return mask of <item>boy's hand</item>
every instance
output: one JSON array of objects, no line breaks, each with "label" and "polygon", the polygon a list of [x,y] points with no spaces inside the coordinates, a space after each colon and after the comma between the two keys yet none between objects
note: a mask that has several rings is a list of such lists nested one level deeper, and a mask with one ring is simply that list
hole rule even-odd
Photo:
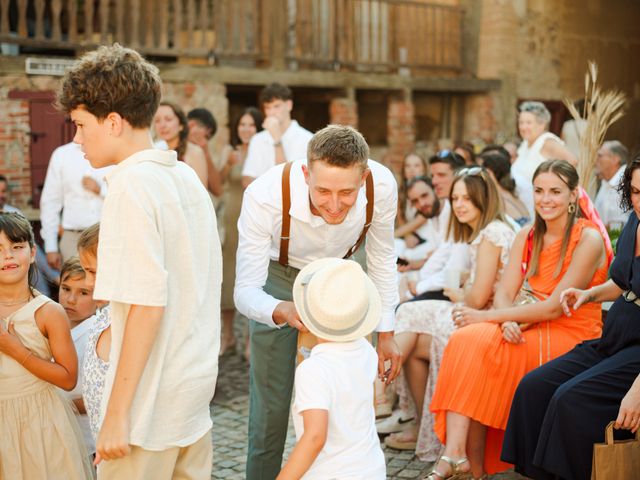
[{"label": "boy's hand", "polygon": [[96,444],[96,455],[94,465],[98,465],[103,460],[111,460],[125,457],[130,453],[129,436],[129,422],[127,416],[118,416],[107,412],[100,430]]},{"label": "boy's hand", "polygon": [[[394,332],[379,332],[378,335],[377,351],[378,355],[378,364],[379,378],[387,385],[391,383],[398,375],[402,367],[402,355],[394,339]],[[390,359],[391,365],[389,370],[385,371],[385,361]]]}]

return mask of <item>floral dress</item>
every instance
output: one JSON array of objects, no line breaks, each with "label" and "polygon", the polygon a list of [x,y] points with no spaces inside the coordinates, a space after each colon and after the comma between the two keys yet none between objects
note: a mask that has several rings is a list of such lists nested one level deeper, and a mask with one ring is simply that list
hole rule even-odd
[{"label": "floral dress", "polygon": [[[441,450],[442,446],[434,431],[434,417],[428,409],[434,392],[438,373],[443,353],[449,338],[455,329],[451,316],[453,305],[450,301],[430,300],[410,302],[400,305],[396,314],[396,334],[404,332],[427,334],[432,337],[430,352],[429,373],[426,386],[424,404],[416,448],[416,453],[422,461],[432,462],[436,461]],[[479,245],[486,239],[501,249],[499,270],[493,285],[494,292],[502,274],[503,269],[508,260],[510,248],[515,237],[515,231],[507,224],[498,220],[494,220],[484,228],[470,244],[470,276],[467,284],[472,285],[475,279],[478,249]],[[408,390],[405,385],[399,388],[402,409],[409,410]],[[491,308],[493,295],[485,307]]]},{"label": "floral dress", "polygon": [[89,335],[89,339],[87,343],[82,367],[83,373],[82,394],[92,434],[95,440],[100,429],[101,423],[100,411],[106,375],[110,363],[104,361],[97,355],[96,348],[97,342],[103,331],[110,327],[111,322],[110,317],[110,306],[108,305],[99,311],[94,325]]}]

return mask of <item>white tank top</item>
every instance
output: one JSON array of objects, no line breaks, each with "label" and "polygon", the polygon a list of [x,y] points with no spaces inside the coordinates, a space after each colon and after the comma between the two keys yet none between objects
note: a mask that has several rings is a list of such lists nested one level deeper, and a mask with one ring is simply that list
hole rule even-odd
[{"label": "white tank top", "polygon": [[519,147],[517,153],[517,158],[511,167],[511,171],[525,178],[531,183],[534,173],[538,166],[547,159],[541,154],[541,150],[547,139],[552,139],[564,145],[564,142],[554,134],[550,132],[544,132],[529,146],[527,141],[523,141]]}]

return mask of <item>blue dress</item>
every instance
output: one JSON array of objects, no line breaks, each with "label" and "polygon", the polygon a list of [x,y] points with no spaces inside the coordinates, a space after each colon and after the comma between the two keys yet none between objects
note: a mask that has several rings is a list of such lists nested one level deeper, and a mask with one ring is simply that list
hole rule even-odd
[{"label": "blue dress", "polygon": [[[605,426],[617,418],[621,401],[640,372],[640,306],[620,296],[609,310],[601,338],[580,344],[571,351],[531,372],[521,380],[513,400],[502,450],[502,460],[514,464],[517,472],[537,480],[544,479],[589,480],[591,475],[593,444],[603,442]],[[639,220],[632,212],[617,243],[617,253],[610,270],[611,279],[623,290],[630,290],[640,297],[640,257],[634,256]],[[631,438],[628,431],[617,431],[616,438]]]}]

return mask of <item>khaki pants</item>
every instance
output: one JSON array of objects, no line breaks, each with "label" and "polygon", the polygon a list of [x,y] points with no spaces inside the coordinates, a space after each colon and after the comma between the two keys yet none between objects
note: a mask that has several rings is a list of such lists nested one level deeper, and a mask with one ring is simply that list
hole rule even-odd
[{"label": "khaki pants", "polygon": [[62,257],[63,262],[72,257],[78,255],[77,249],[77,245],[81,232],[79,231],[64,230],[59,243],[59,250]]},{"label": "khaki pants", "polygon": [[135,446],[131,446],[131,453],[124,458],[101,462],[98,467],[98,480],[210,480],[212,469],[212,446],[211,431],[209,431],[200,439],[187,447],[176,447],[161,451],[151,451]]}]

